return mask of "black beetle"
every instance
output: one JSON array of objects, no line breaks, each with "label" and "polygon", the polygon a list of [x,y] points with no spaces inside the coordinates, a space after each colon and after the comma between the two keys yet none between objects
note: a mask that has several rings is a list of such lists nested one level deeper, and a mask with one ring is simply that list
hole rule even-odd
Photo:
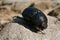
[{"label": "black beetle", "polygon": [[29,7],[25,9],[22,13],[23,18],[30,24],[35,28],[38,30],[43,30],[47,28],[47,25],[48,21],[46,15],[40,10],[34,7]]}]

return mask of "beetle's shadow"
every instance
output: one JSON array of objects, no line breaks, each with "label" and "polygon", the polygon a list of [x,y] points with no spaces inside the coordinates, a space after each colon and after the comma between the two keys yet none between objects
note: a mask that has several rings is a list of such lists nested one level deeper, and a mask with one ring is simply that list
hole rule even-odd
[{"label": "beetle's shadow", "polygon": [[33,26],[29,24],[21,17],[17,17],[11,22],[16,23],[17,23],[24,26],[26,28],[33,32],[38,33],[36,32],[40,31]]}]

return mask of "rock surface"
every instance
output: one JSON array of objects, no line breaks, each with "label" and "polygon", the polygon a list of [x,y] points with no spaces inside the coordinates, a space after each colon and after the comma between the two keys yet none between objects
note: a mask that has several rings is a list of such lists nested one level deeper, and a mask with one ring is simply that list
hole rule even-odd
[{"label": "rock surface", "polygon": [[[35,33],[35,32],[33,32],[27,28],[20,24],[19,24],[16,22],[15,21],[17,21],[17,19],[14,21],[6,25],[4,28],[0,31],[0,40],[60,40],[60,28],[59,25],[60,25],[60,22],[58,23],[57,19],[53,17],[47,16],[48,19],[48,28],[46,30],[43,31],[45,34],[41,34],[41,33]],[[18,19],[18,21],[21,21],[24,24],[22,20]],[[26,25],[27,27],[30,27]],[[15,23],[14,22],[15,22]]]}]

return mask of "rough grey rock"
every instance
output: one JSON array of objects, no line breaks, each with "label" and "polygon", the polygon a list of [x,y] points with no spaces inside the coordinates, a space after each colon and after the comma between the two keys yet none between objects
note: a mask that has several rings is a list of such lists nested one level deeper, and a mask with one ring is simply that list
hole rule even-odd
[{"label": "rough grey rock", "polygon": [[[57,20],[57,19],[53,17],[47,16],[48,20],[48,28],[42,32],[46,33],[45,34],[37,33],[33,32],[27,28],[22,25],[17,23],[19,21],[21,21],[21,23],[25,25],[22,21],[22,20],[18,19],[18,21],[16,22],[17,19],[16,18],[14,22],[13,20],[13,22],[6,25],[0,32],[0,40],[60,40],[60,28],[58,24],[60,23],[56,22]],[[26,26],[27,26],[27,25],[26,24]],[[28,25],[28,27],[29,27],[29,26]]]}]

